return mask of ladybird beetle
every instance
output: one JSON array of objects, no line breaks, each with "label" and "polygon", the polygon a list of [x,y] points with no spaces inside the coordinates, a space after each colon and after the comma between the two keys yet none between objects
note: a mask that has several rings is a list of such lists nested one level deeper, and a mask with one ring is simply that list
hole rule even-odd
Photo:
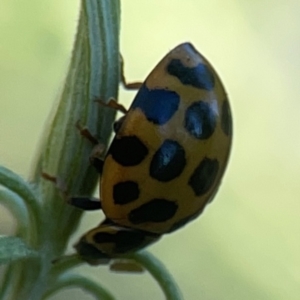
[{"label": "ladybird beetle", "polygon": [[141,86],[132,104],[126,113],[115,125],[115,136],[105,156],[100,182],[100,191],[101,207],[106,217],[105,221],[84,235],[75,247],[81,256],[93,256],[99,258],[109,258],[140,249],[156,241],[164,234],[175,231],[201,214],[207,203],[211,202],[217,191],[227,164],[232,140],[232,121],[230,107],[225,90],[216,72],[207,60],[189,43],[183,43],[168,53],[153,70]]}]

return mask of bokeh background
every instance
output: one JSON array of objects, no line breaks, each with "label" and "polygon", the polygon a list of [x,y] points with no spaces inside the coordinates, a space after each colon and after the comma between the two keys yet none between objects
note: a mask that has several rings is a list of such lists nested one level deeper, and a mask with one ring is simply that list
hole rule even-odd
[{"label": "bokeh background", "polygon": [[[229,166],[220,191],[213,202],[199,219],[154,245],[148,249],[163,261],[181,288],[186,300],[267,300],[300,300],[300,107],[300,2],[296,0],[249,1],[245,0],[212,0],[208,1],[182,0],[122,1],[121,50],[126,62],[126,75],[129,80],[142,80],[155,65],[168,51],[181,42],[190,41],[212,62],[226,86],[232,106],[234,121],[234,144]],[[78,17],[79,1],[0,0],[0,163],[25,177],[28,173],[49,112],[61,89],[68,64]],[[93,268],[86,266],[78,271],[100,281],[122,300],[147,299],[164,299],[159,289],[150,275],[113,274],[104,267]],[[0,234],[11,234],[14,229],[14,223],[9,213],[0,207]],[[93,299],[80,290],[72,289],[53,296],[52,300],[73,299]],[[92,213],[84,217],[79,231],[73,239],[77,239],[80,234],[99,222],[100,213]],[[121,90],[119,99],[128,106],[135,93]]]}]

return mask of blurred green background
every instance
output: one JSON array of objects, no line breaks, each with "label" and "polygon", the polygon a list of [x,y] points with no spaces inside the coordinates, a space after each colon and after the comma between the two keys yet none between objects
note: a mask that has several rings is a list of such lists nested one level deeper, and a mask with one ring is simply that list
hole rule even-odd
[{"label": "blurred green background", "polygon": [[[121,50],[126,62],[126,75],[129,80],[142,80],[161,58],[171,49],[181,42],[189,41],[212,62],[227,88],[234,116],[234,143],[230,163],[220,191],[213,202],[199,219],[154,245],[149,250],[164,262],[181,288],[186,300],[265,300],[300,299],[300,131],[300,17],[300,2],[296,0],[251,1],[245,0],[212,0],[208,1],[190,0],[181,1],[177,0],[122,1]],[[68,64],[78,17],[79,1],[0,0],[0,163],[20,174],[27,176],[49,112],[59,95]],[[86,266],[79,271],[100,281],[122,300],[147,299],[163,299],[162,293],[149,275],[112,274],[104,267],[93,268]],[[1,206],[0,225],[0,234],[11,234],[14,229],[14,223],[9,213]],[[96,224],[103,215],[92,213],[83,218],[80,230],[73,238],[74,242],[82,233]],[[88,294],[72,289],[53,296],[52,299],[92,299]],[[120,99],[125,105],[129,104],[135,93],[121,90]]]}]

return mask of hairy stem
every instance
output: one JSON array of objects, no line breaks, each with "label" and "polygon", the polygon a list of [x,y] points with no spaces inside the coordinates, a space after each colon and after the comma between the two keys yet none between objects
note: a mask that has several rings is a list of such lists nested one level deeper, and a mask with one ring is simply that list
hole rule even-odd
[{"label": "hairy stem", "polygon": [[[39,257],[25,260],[10,264],[6,281],[5,296],[7,300],[26,299],[36,300],[41,299],[46,290],[53,259],[62,255],[71,235],[76,229],[82,213],[78,210],[68,207],[61,196],[61,192],[53,183],[41,178],[43,172],[56,177],[69,195],[91,195],[94,191],[98,176],[88,163],[88,158],[93,146],[81,137],[74,124],[79,121],[89,129],[103,144],[107,144],[115,115],[115,111],[101,106],[94,102],[95,98],[99,98],[105,101],[112,97],[117,98],[119,78],[119,31],[120,5],[118,0],[111,1],[101,0],[82,0],[81,4],[78,27],[70,64],[65,83],[59,100],[53,111],[43,135],[42,141],[30,179],[30,188],[22,191],[25,195],[12,187],[7,186],[20,197],[22,197],[25,204],[29,203],[28,208],[32,210],[37,220],[37,241],[33,244],[30,236],[22,236],[35,249],[39,251]],[[34,226],[28,229],[30,235],[34,235]],[[27,191],[35,191],[32,195]],[[33,195],[39,198],[33,200]],[[26,187],[25,183],[20,187]]]}]

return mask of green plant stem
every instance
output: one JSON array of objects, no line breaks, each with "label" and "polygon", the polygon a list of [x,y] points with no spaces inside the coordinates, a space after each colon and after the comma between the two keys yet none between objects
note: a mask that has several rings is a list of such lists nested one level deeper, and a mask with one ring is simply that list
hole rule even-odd
[{"label": "green plant stem", "polygon": [[4,205],[5,207],[11,211],[17,223],[17,234],[22,236],[26,236],[29,234],[27,230],[28,230],[29,226],[29,214],[27,208],[24,204],[23,200],[17,195],[9,190],[0,190],[0,204]]},{"label": "green plant stem", "polygon": [[71,287],[75,287],[80,288],[84,290],[93,296],[98,300],[115,300],[115,299],[112,294],[99,284],[85,277],[78,275],[71,274],[67,274],[63,276],[62,276],[53,287],[46,292],[43,298],[44,299],[45,299],[51,296],[55,293],[64,288]]},{"label": "green plant stem", "polygon": [[77,255],[79,254],[74,254],[72,255],[66,256],[59,258],[58,259],[58,260],[53,262],[53,265],[50,273],[49,276],[51,276],[51,280],[53,280],[55,281],[60,275],[69,271],[74,268],[79,266],[84,263],[86,263]]},{"label": "green plant stem", "polygon": [[153,255],[146,251],[141,251],[128,255],[126,257],[133,259],[140,264],[154,277],[164,293],[167,300],[183,300],[183,297],[179,288],[175,281],[169,272],[161,262]]},{"label": "green plant stem", "polygon": [[[93,146],[87,141],[81,137],[75,125],[77,121],[86,126],[105,146],[108,142],[116,111],[101,106],[94,102],[95,98],[99,98],[105,101],[112,97],[117,98],[119,79],[119,27],[120,9],[118,0],[111,1],[103,0],[82,0],[81,5],[78,27],[70,64],[65,83],[60,99],[49,120],[33,169],[30,185],[25,182],[19,185],[17,180],[6,170],[0,173],[0,183],[4,176],[11,176],[10,180],[4,179],[4,185],[20,196],[24,202],[37,218],[38,238],[35,248],[40,252],[40,257],[17,262],[10,265],[10,269],[7,274],[9,279],[6,283],[10,287],[5,289],[6,300],[16,300],[21,299],[40,300],[48,287],[50,271],[52,267],[52,259],[62,256],[71,235],[77,228],[82,212],[66,205],[65,199],[61,197],[61,192],[53,183],[46,180],[41,176],[43,172],[56,176],[61,188],[65,189],[69,195],[92,195],[99,176],[89,164],[88,158]],[[34,185],[34,195],[30,187]],[[32,235],[34,230],[28,232]],[[27,237],[23,236],[27,243]]]},{"label": "green plant stem", "polygon": [[[16,206],[17,205],[16,201],[21,200],[23,203],[19,205],[19,213],[21,213],[22,206],[24,214],[26,209],[29,220],[28,224],[30,231],[30,240],[31,246],[36,247],[37,245],[37,238],[40,233],[39,230],[42,222],[41,213],[41,208],[39,204],[37,196],[30,185],[22,178],[18,175],[4,167],[0,166],[0,185],[4,186],[9,190],[14,193],[19,197],[17,200],[16,196],[11,204],[6,201],[7,205],[11,206],[13,205]],[[6,196],[13,197],[12,193],[11,195]],[[1,200],[5,202],[5,199]],[[23,222],[20,219],[19,222]]]}]

